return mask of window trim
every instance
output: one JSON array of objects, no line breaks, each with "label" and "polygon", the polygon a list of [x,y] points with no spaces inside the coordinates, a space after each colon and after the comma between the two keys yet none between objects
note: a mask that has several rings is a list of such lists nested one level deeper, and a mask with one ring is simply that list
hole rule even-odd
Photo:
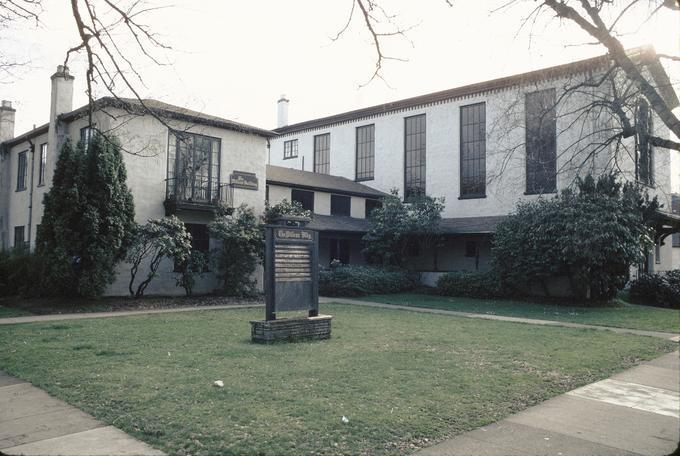
[{"label": "window trim", "polygon": [[[472,199],[483,199],[487,197],[486,192],[486,161],[487,157],[486,150],[487,152],[486,123],[486,101],[479,102],[466,105],[461,105],[459,108],[459,131],[460,129],[459,139],[459,200]],[[474,107],[484,105],[484,158],[483,156],[484,166],[483,184],[484,190],[482,193],[463,193],[463,113],[463,109]]]},{"label": "window trim", "polygon": [[[352,200],[351,196],[332,193],[331,192],[330,199],[330,215],[333,216],[347,217],[351,217]],[[335,197],[337,202],[337,198],[341,198],[344,200],[348,201],[348,205],[347,206],[348,210],[346,215],[344,214],[334,214],[333,211],[333,198]]]},{"label": "window trim", "polygon": [[[404,187],[403,198],[406,202],[412,195],[407,195],[408,188],[406,179],[407,175],[406,168],[407,170],[407,135],[408,137],[407,126],[409,120],[419,117],[423,117],[425,120],[424,124],[425,126],[423,134],[425,135],[425,146],[424,151],[426,157],[427,151],[427,117],[425,113],[415,115],[404,117],[404,124],[403,144],[404,148],[403,157],[404,162],[403,169],[403,183]],[[422,165],[424,178],[423,179],[422,195],[426,195],[427,182],[426,177],[427,168],[426,163],[426,158]]]},{"label": "window trim", "polygon": [[[17,154],[17,163],[16,186],[16,192],[19,192],[27,190],[27,181],[26,183],[28,172],[28,159],[27,161],[28,154],[28,150],[24,150]],[[21,164],[23,157],[23,173],[22,170]]]},{"label": "window trim", "polygon": [[[319,134],[313,136],[313,172],[319,174],[330,175],[330,162],[331,156],[330,158],[331,148],[331,136],[330,131],[326,133]],[[328,136],[328,140],[327,144],[328,144],[327,150],[328,156],[328,161],[321,166],[327,166],[329,171],[325,173],[317,171],[317,151],[316,147],[317,139],[324,136]]]},{"label": "window trim", "polygon": [[[555,87],[552,87],[524,93],[525,124],[525,190],[524,195],[534,195],[557,194],[557,136],[557,97]],[[529,127],[529,121],[528,99],[530,95],[550,91],[552,92],[555,103],[552,107],[554,111],[554,116],[553,120],[555,129],[554,142],[554,155],[555,167],[554,184],[553,188],[548,189],[544,188],[538,189],[534,188],[530,190],[529,187],[529,155],[528,147],[529,143],[528,139]]]},{"label": "window trim", "polygon": [[293,191],[297,191],[301,192],[310,193],[312,194],[311,203],[311,207],[310,209],[306,209],[313,213],[314,213],[315,203],[315,191],[302,189],[300,188],[291,188],[291,202],[294,201],[298,201],[293,199]]},{"label": "window trim", "polygon": [[[375,180],[375,123],[371,123],[373,124],[368,124],[355,127],[355,182],[362,182]],[[359,177],[359,163],[360,159],[359,154],[359,129],[370,128],[368,127],[372,128],[372,152],[370,157],[364,157],[364,161],[365,159],[370,158],[370,177]]]},{"label": "window trim", "polygon": [[42,143],[40,146],[40,154],[38,183],[37,186],[40,187],[45,185],[45,178],[47,159],[47,154],[48,150],[47,149],[48,143]]},{"label": "window trim", "polygon": [[[299,154],[298,139],[296,138],[297,139],[293,139],[285,141],[284,140],[283,159],[283,160],[287,160],[297,158]],[[287,144],[291,144],[291,155],[287,156],[286,153],[286,146]],[[293,150],[293,145],[295,145],[294,151],[295,151],[294,155],[292,154]]]}]

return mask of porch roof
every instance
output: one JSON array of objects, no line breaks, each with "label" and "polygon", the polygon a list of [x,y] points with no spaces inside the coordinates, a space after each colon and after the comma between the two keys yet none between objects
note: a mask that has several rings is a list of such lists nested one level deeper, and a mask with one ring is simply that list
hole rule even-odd
[{"label": "porch roof", "polygon": [[498,224],[506,218],[506,216],[482,216],[480,217],[443,218],[439,224],[440,230],[443,234],[490,234],[495,232]]},{"label": "porch roof", "polygon": [[320,232],[333,232],[356,233],[366,233],[371,227],[371,222],[367,219],[355,218],[344,216],[335,216],[314,214],[311,221],[308,225],[308,228],[316,230]]}]

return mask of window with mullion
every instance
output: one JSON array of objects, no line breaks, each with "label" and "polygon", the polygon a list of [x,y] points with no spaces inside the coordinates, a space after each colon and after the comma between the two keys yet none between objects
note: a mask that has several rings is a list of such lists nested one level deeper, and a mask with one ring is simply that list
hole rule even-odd
[{"label": "window with mullion", "polygon": [[47,143],[40,144],[40,155],[39,172],[38,185],[40,186],[45,184],[45,174],[47,155]]},{"label": "window with mullion", "polygon": [[460,196],[464,198],[485,197],[485,189],[486,180],[485,167],[486,157],[485,102],[460,107]]},{"label": "window with mullion", "polygon": [[405,164],[404,175],[405,179],[404,192],[404,197],[406,200],[416,196],[425,195],[426,183],[426,118],[425,114],[405,118]]},{"label": "window with mullion", "polygon": [[652,119],[649,110],[649,106],[645,100],[640,100],[637,107],[636,114],[636,128],[637,132],[636,136],[637,168],[637,177],[640,182],[650,186],[653,185],[653,151],[652,146],[648,138],[652,129]]},{"label": "window with mullion", "polygon": [[298,157],[298,139],[286,141],[284,143],[284,159],[289,159]]},{"label": "window with mullion", "polygon": [[357,127],[356,132],[356,181],[374,180],[374,169],[375,157],[374,152],[375,148],[374,125],[367,125],[365,126]]},{"label": "window with mullion", "polygon": [[168,154],[168,196],[172,196],[180,200],[200,202],[208,202],[216,200],[219,196],[219,175],[221,143],[219,139],[202,135],[172,131],[170,135]]},{"label": "window with mullion", "polygon": [[552,193],[556,191],[556,128],[555,89],[547,89],[526,94],[525,104],[526,126],[526,194]]},{"label": "window with mullion", "polygon": [[314,136],[314,172],[322,174],[330,174],[330,132],[325,134]]},{"label": "window with mullion", "polygon": [[19,191],[26,190],[27,161],[27,151],[23,151],[18,154],[17,171],[17,183],[16,190]]}]

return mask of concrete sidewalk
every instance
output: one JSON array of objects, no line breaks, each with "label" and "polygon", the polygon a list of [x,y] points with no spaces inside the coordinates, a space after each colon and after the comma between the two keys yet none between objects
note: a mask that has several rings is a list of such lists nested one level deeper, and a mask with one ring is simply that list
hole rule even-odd
[{"label": "concrete sidewalk", "polygon": [[187,307],[180,307],[161,309],[151,309],[123,311],[95,312],[87,312],[64,314],[36,315],[17,317],[0,318],[0,325],[4,325],[48,321],[75,320],[79,319],[100,318],[105,318],[142,315],[151,314],[160,314],[210,310],[237,309],[241,308],[264,307],[264,304],[234,304],[230,305],[199,306]]},{"label": "concrete sidewalk", "polygon": [[634,456],[639,455],[659,456],[668,455],[675,450],[680,439],[680,353],[674,352],[619,374],[611,378],[582,387],[542,403],[496,423],[471,431],[418,452],[417,456],[440,456],[475,455],[484,456],[527,455],[583,456],[600,455]]},{"label": "concrete sidewalk", "polygon": [[97,421],[93,417],[62,401],[52,397],[42,390],[0,371],[0,454],[12,455],[109,456],[163,456],[163,452],[135,439],[116,428]]},{"label": "concrete sidewalk", "polygon": [[629,334],[662,338],[678,342],[680,342],[680,335],[672,333],[624,328],[584,324],[560,321],[535,319],[475,313],[445,310],[441,309],[426,308],[388,304],[344,298],[335,298],[323,297],[319,299],[321,303],[341,303],[388,309],[393,309],[424,313],[447,315],[471,318],[539,325],[546,326],[552,326],[585,329],[605,330],[623,334]]}]

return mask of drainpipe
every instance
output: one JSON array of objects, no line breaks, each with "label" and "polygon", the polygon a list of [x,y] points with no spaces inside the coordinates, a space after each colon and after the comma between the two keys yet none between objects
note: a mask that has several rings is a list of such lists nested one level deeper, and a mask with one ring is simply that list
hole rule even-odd
[{"label": "drainpipe", "polygon": [[31,244],[32,222],[33,194],[34,190],[34,173],[35,151],[35,144],[31,140],[27,140],[30,146],[31,160],[30,188],[29,191],[28,218],[28,238],[27,238],[29,250],[30,252]]}]

